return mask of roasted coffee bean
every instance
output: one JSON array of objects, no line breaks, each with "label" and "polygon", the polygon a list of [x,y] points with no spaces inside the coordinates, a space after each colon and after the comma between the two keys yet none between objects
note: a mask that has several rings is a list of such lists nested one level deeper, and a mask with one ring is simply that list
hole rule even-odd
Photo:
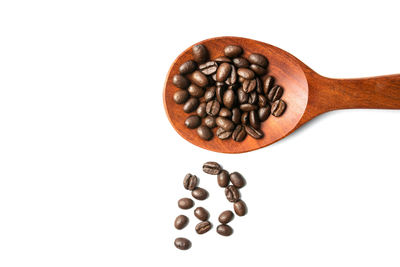
[{"label": "roasted coffee bean", "polygon": [[243,83],[242,87],[244,92],[249,93],[253,91],[253,90],[257,88],[256,87],[257,84],[255,79],[251,79],[253,80],[245,80]]},{"label": "roasted coffee bean", "polygon": [[217,117],[216,120],[217,125],[227,131],[233,131],[235,125],[234,125],[232,121],[226,118],[222,117]]},{"label": "roasted coffee bean", "polygon": [[238,79],[240,83],[243,83],[246,79],[240,76],[239,77]]},{"label": "roasted coffee bean", "polygon": [[232,69],[231,64],[227,63],[223,63],[218,67],[216,75],[216,81],[219,82],[223,82],[227,79],[230,74]]},{"label": "roasted coffee bean", "polygon": [[256,91],[258,94],[262,94],[263,92],[263,85],[261,81],[258,77],[255,78],[256,82]]},{"label": "roasted coffee bean", "polygon": [[209,56],[208,51],[204,45],[198,44],[200,45],[197,45],[193,46],[192,51],[194,60],[198,63],[203,63],[207,61]]},{"label": "roasted coffee bean", "polygon": [[254,91],[249,94],[248,103],[249,104],[255,105],[257,103],[258,97],[257,93],[258,92]]},{"label": "roasted coffee bean", "polygon": [[266,97],[263,95],[259,94],[258,97],[258,103],[259,107],[264,107],[268,105],[268,101]]},{"label": "roasted coffee bean", "polygon": [[245,126],[239,125],[238,124],[232,134],[232,139],[237,142],[241,142],[242,141],[246,138],[247,134],[244,127]]},{"label": "roasted coffee bean", "polygon": [[242,112],[241,119],[241,123],[244,125],[249,123],[249,112],[244,112],[243,114]]},{"label": "roasted coffee bean", "polygon": [[233,59],[233,64],[238,68],[248,68],[250,64],[249,64],[248,60],[242,57],[238,57]]},{"label": "roasted coffee bean", "polygon": [[184,209],[189,209],[193,207],[194,205],[194,201],[192,199],[188,198],[183,198],[179,200],[178,203],[179,208]]},{"label": "roasted coffee bean", "polygon": [[186,113],[190,113],[197,109],[197,108],[199,104],[199,100],[197,98],[193,97],[192,97],[187,100],[183,106],[183,111]]},{"label": "roasted coffee bean", "polygon": [[184,178],[183,182],[184,188],[191,191],[195,189],[197,185],[198,181],[198,179],[196,175],[191,175],[193,174],[188,173]]},{"label": "roasted coffee bean", "polygon": [[181,75],[178,74],[173,76],[172,83],[179,88],[184,89],[185,89],[190,85],[190,81],[185,77]]},{"label": "roasted coffee bean", "polygon": [[192,196],[196,199],[200,200],[204,200],[208,197],[208,193],[205,189],[198,187],[196,188],[192,191]]},{"label": "roasted coffee bean", "polygon": [[241,47],[239,46],[233,45],[229,45],[224,48],[224,52],[225,56],[232,58],[233,58],[237,57],[241,55],[243,51]]},{"label": "roasted coffee bean", "polygon": [[258,115],[261,122],[265,121],[269,116],[271,111],[271,107],[268,105],[270,104],[266,105],[268,106],[262,107],[258,110]]},{"label": "roasted coffee bean", "polygon": [[233,229],[228,225],[222,224],[218,226],[216,230],[218,234],[222,235],[223,236],[229,236],[233,233]]},{"label": "roasted coffee bean", "polygon": [[205,140],[211,140],[213,138],[213,134],[211,130],[207,126],[203,125],[201,125],[201,126],[197,128],[197,132],[200,137],[201,138]]},{"label": "roasted coffee bean", "polygon": [[272,102],[274,102],[278,100],[282,97],[283,93],[283,88],[281,86],[277,85],[275,85],[275,86],[271,88],[268,94],[268,99]]},{"label": "roasted coffee bean", "polygon": [[208,221],[203,221],[205,222],[201,222],[196,225],[195,229],[198,234],[203,234],[207,232],[211,229],[212,226],[210,222]]},{"label": "roasted coffee bean", "polygon": [[208,174],[215,175],[219,174],[222,169],[222,167],[216,162],[207,162],[203,164],[203,171]]},{"label": "roasted coffee bean", "polygon": [[227,62],[225,63],[230,63],[232,62],[231,59],[225,56],[222,56],[217,58],[214,60],[218,63],[222,63]]},{"label": "roasted coffee bean", "polygon": [[248,102],[248,95],[244,90],[243,92],[243,88],[239,88],[237,91],[238,96],[238,100],[240,104],[244,104]]},{"label": "roasted coffee bean", "polygon": [[276,117],[278,117],[282,115],[285,111],[286,107],[286,103],[282,100],[278,100],[274,102],[271,107],[271,114]]},{"label": "roasted coffee bean", "polygon": [[253,128],[252,126],[246,125],[245,124],[245,129],[247,133],[247,134],[256,139],[259,139],[263,137],[263,134],[261,130]]},{"label": "roasted coffee bean", "polygon": [[190,95],[194,97],[198,97],[198,98],[203,96],[204,94],[204,89],[194,84],[192,84],[187,88],[189,89],[187,89]]},{"label": "roasted coffee bean", "polygon": [[257,75],[262,76],[267,73],[266,69],[256,64],[251,64],[250,67],[250,69],[254,71]]},{"label": "roasted coffee bean", "polygon": [[246,112],[249,111],[256,110],[257,108],[257,106],[252,104],[241,104],[240,107],[241,110]]},{"label": "roasted coffee bean", "polygon": [[202,103],[200,103],[196,111],[197,115],[202,118],[206,117],[207,113],[206,112],[206,103],[204,102]]},{"label": "roasted coffee bean", "polygon": [[232,111],[232,122],[236,124],[239,124],[240,123],[241,113],[239,108],[233,108]]},{"label": "roasted coffee bean", "polygon": [[173,98],[174,102],[178,104],[183,104],[188,100],[189,96],[189,95],[188,91],[184,90],[179,90],[174,93]]},{"label": "roasted coffee bean", "polygon": [[195,61],[191,60],[185,62],[179,67],[179,71],[182,75],[191,73],[196,70],[197,66],[197,63]]},{"label": "roasted coffee bean", "polygon": [[231,109],[235,103],[236,97],[234,91],[230,89],[226,90],[223,96],[223,103],[227,108]]},{"label": "roasted coffee bean", "polygon": [[218,64],[214,61],[209,61],[200,65],[199,66],[200,71],[205,75],[211,75],[217,72]]},{"label": "roasted coffee bean", "polygon": [[273,86],[275,80],[273,76],[267,76],[264,82],[264,93],[267,97],[268,93]]},{"label": "roasted coffee bean", "polygon": [[189,240],[185,238],[179,237],[181,238],[176,238],[174,242],[175,247],[181,250],[186,250],[190,248],[191,247],[191,243],[190,240]]},{"label": "roasted coffee bean", "polygon": [[189,221],[188,217],[184,215],[180,215],[178,216],[177,216],[175,220],[174,225],[176,229],[180,230],[187,226],[187,225]]},{"label": "roasted coffee bean", "polygon": [[232,132],[233,131],[226,131],[226,130],[222,128],[218,128],[216,132],[217,137],[223,140],[227,139],[231,136]]},{"label": "roasted coffee bean", "polygon": [[197,216],[195,217],[202,221],[207,221],[209,217],[209,213],[205,208],[201,207],[197,207],[194,211],[194,215]]},{"label": "roasted coffee bean", "polygon": [[232,111],[224,107],[222,108],[221,108],[219,112],[219,116],[223,117],[227,117],[228,118],[232,116]]},{"label": "roasted coffee bean", "polygon": [[225,81],[226,84],[229,85],[235,85],[235,84],[237,81],[237,73],[235,68],[232,64],[232,69],[230,74]]},{"label": "roasted coffee bean", "polygon": [[232,185],[230,185],[225,188],[225,193],[227,200],[231,202],[235,202],[239,200],[240,198],[240,194],[236,187]]},{"label": "roasted coffee bean", "polygon": [[204,120],[204,124],[209,128],[211,129],[216,127],[217,126],[215,117],[209,116],[207,116]]},{"label": "roasted coffee bean", "polygon": [[247,212],[247,208],[245,202],[241,200],[240,200],[236,202],[235,202],[233,206],[234,206],[234,210],[237,215],[240,216],[244,216]]},{"label": "roasted coffee bean", "polygon": [[261,54],[253,53],[248,58],[248,60],[250,63],[258,65],[264,68],[267,68],[268,64],[268,60],[262,55]]},{"label": "roasted coffee bean", "polygon": [[217,86],[216,91],[216,98],[218,102],[222,104],[223,102],[223,95],[225,91],[225,90],[224,86]]},{"label": "roasted coffee bean", "polygon": [[185,121],[185,126],[190,129],[194,129],[201,125],[201,118],[199,116],[195,115],[192,115],[188,117],[187,118]]},{"label": "roasted coffee bean", "polygon": [[206,102],[210,102],[209,101],[214,99],[216,92],[216,88],[217,87],[213,86],[207,89],[205,93],[204,98]]},{"label": "roasted coffee bean", "polygon": [[207,114],[212,115],[210,116],[214,116],[218,115],[220,108],[220,103],[218,101],[214,100],[211,101],[206,104],[206,110]]},{"label": "roasted coffee bean", "polygon": [[229,177],[232,184],[237,188],[242,188],[246,183],[244,178],[241,174],[237,172],[232,172]]},{"label": "roasted coffee bean", "polygon": [[218,174],[217,179],[218,185],[221,187],[226,187],[228,186],[230,181],[229,176],[229,175],[228,171],[224,170],[223,170]]},{"label": "roasted coffee bean", "polygon": [[192,81],[194,83],[200,87],[206,87],[209,81],[207,77],[201,72],[197,70],[190,74],[190,78]]},{"label": "roasted coffee bean", "polygon": [[251,112],[250,110],[249,116],[249,120],[250,124],[253,128],[258,129],[260,128],[260,122],[258,116],[258,111],[256,110],[252,110]]},{"label": "roasted coffee bean", "polygon": [[233,220],[234,215],[232,211],[228,210],[227,210],[223,212],[219,215],[218,219],[219,221],[219,222],[223,224],[227,224]]},{"label": "roasted coffee bean", "polygon": [[237,70],[237,74],[245,79],[249,80],[253,79],[255,75],[253,71],[247,68],[240,68]]}]

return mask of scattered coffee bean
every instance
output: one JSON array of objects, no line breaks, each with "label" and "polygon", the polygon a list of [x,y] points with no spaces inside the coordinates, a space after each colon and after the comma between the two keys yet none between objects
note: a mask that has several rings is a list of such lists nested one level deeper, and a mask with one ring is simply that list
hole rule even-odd
[{"label": "scattered coffee bean", "polygon": [[178,75],[174,75],[173,78],[172,83],[179,88],[184,89],[186,89],[190,84],[190,82],[185,76],[177,74]]},{"label": "scattered coffee bean", "polygon": [[197,115],[202,118],[205,118],[207,114],[206,111],[206,103],[204,102],[202,103],[200,103],[196,111]]},{"label": "scattered coffee bean", "polygon": [[268,99],[272,102],[274,102],[278,100],[282,97],[283,93],[283,88],[281,86],[277,85],[275,85],[275,86],[271,88],[268,94]]},{"label": "scattered coffee bean", "polygon": [[233,206],[234,206],[234,210],[237,215],[240,216],[244,216],[247,212],[247,208],[245,202],[241,200],[240,200],[236,202],[235,202]]},{"label": "scattered coffee bean", "polygon": [[230,185],[226,187],[225,192],[226,197],[228,201],[233,202],[235,202],[239,200],[240,198],[240,194],[236,187],[232,185]]},{"label": "scattered coffee bean", "polygon": [[178,91],[174,93],[173,98],[175,102],[175,103],[180,104],[184,104],[187,100],[189,98],[189,94],[188,91],[184,90],[178,90]]},{"label": "scattered coffee bean", "polygon": [[191,247],[191,243],[190,240],[189,240],[185,238],[179,237],[181,238],[176,238],[174,242],[175,247],[181,250],[186,250],[190,248]]},{"label": "scattered coffee bean", "polygon": [[184,62],[179,68],[179,73],[183,75],[191,73],[196,70],[197,66],[197,63],[195,61],[191,60]]},{"label": "scattered coffee bean", "polygon": [[184,215],[180,215],[178,216],[177,216],[175,220],[174,225],[176,229],[180,230],[187,226],[187,225],[189,221],[188,217]]},{"label": "scattered coffee bean", "polygon": [[262,131],[256,129],[251,126],[247,125],[245,125],[245,130],[247,133],[249,135],[256,139],[260,139],[263,135]]},{"label": "scattered coffee bean", "polygon": [[229,236],[233,233],[233,229],[228,225],[222,224],[218,226],[216,230],[218,234],[222,235],[223,236]]},{"label": "scattered coffee bean", "polygon": [[184,188],[191,191],[195,189],[198,183],[198,179],[196,175],[191,175],[193,174],[188,173],[184,178],[183,182]]},{"label": "scattered coffee bean", "polygon": [[226,130],[222,128],[218,128],[216,132],[217,137],[223,140],[230,138],[230,137],[232,133],[232,131],[226,131]]},{"label": "scattered coffee bean", "polygon": [[276,117],[278,117],[282,115],[285,111],[286,107],[286,103],[282,100],[276,100],[272,105],[271,110],[271,114]]},{"label": "scattered coffee bean", "polygon": [[190,99],[186,101],[183,107],[183,111],[186,113],[190,113],[197,109],[197,108],[199,104],[199,100],[197,98],[191,97],[192,98],[188,98]]},{"label": "scattered coffee bean", "polygon": [[203,221],[205,222],[201,222],[196,225],[195,229],[198,234],[203,234],[209,231],[212,227],[211,223],[208,221]]},{"label": "scattered coffee bean", "polygon": [[237,188],[243,188],[241,187],[245,186],[245,180],[241,174],[237,172],[232,172],[229,177],[232,184]]},{"label": "scattered coffee bean", "polygon": [[227,224],[233,220],[234,215],[232,211],[228,210],[227,210],[223,212],[222,212],[218,218],[219,222],[222,224]]},{"label": "scattered coffee bean", "polygon": [[192,191],[192,195],[195,199],[200,200],[204,200],[208,197],[208,193],[205,189],[198,187],[196,188]]},{"label": "scattered coffee bean", "polygon": [[209,116],[207,116],[204,120],[204,124],[209,128],[211,129],[216,127],[217,126],[215,117]]},{"label": "scattered coffee bean", "polygon": [[233,58],[237,57],[241,55],[243,51],[241,47],[239,46],[233,45],[229,45],[224,48],[224,52],[225,56],[232,58]]},{"label": "scattered coffee bean", "polygon": [[194,60],[198,63],[203,63],[207,61],[209,56],[208,51],[205,46],[200,44],[201,45],[197,45],[193,46],[192,51]]},{"label": "scattered coffee bean", "polygon": [[217,175],[217,181],[219,186],[222,187],[226,187],[228,186],[230,181],[229,176],[229,175],[228,171],[224,170],[220,170],[222,171]]},{"label": "scattered coffee bean", "polygon": [[197,132],[200,137],[201,138],[208,141],[209,139],[210,141],[213,137],[213,133],[207,126],[203,125],[201,125],[201,126],[197,128]]},{"label": "scattered coffee bean", "polygon": [[208,174],[215,175],[219,174],[222,169],[220,165],[216,162],[207,162],[203,164],[203,171]]},{"label": "scattered coffee bean", "polygon": [[197,207],[194,211],[194,215],[197,216],[195,217],[202,221],[207,221],[209,217],[209,213],[205,208],[201,207]]},{"label": "scattered coffee bean", "polygon": [[195,115],[192,115],[188,117],[187,118],[185,121],[185,126],[190,129],[194,129],[198,127],[199,125],[200,127],[201,122],[201,118],[199,116]]},{"label": "scattered coffee bean", "polygon": [[194,201],[192,199],[188,198],[183,198],[178,201],[178,207],[182,209],[189,209],[193,207],[194,205]]},{"label": "scattered coffee bean", "polygon": [[267,68],[268,64],[268,60],[262,55],[260,54],[254,53],[249,56],[248,60],[250,63],[258,65],[264,68]]},{"label": "scattered coffee bean", "polygon": [[237,142],[241,142],[242,141],[246,138],[247,134],[243,125],[238,124],[232,134],[232,139]]}]

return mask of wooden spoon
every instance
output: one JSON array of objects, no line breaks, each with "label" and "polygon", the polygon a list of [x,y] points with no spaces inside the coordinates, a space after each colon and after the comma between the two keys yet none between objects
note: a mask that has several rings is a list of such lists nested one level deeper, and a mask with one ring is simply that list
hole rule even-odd
[{"label": "wooden spoon", "polygon": [[302,62],[290,54],[274,46],[261,42],[249,39],[234,37],[218,37],[205,40],[198,43],[206,46],[212,59],[223,55],[223,48],[228,45],[240,45],[244,50],[244,57],[248,57],[252,53],[258,53],[267,57],[269,61],[268,73],[276,78],[275,83],[281,85],[284,89],[284,94],[282,98],[287,104],[286,112],[280,117],[270,116],[261,126],[264,133],[264,138],[256,140],[249,136],[242,142],[236,142],[231,139],[221,140],[215,136],[216,129],[213,130],[214,138],[210,141],[205,141],[199,137],[196,130],[189,129],[183,124],[188,114],[183,112],[182,107],[173,101],[173,94],[179,89],[172,84],[172,77],[179,73],[178,69],[181,64],[188,60],[193,59],[191,46],[187,49],[175,60],[170,69],[166,80],[163,95],[165,109],[170,122],[178,133],[184,138],[195,145],[213,151],[227,153],[238,153],[247,152],[267,146],[285,137],[308,121],[320,114],[333,110],[357,108],[390,109],[400,109],[400,74],[368,78],[350,79],[334,79],[323,77],[312,70]]}]

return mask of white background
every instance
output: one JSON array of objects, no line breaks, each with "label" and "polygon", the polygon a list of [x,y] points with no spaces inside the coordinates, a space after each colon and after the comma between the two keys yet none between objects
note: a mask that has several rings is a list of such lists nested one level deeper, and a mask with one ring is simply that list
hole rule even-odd
[{"label": "white background", "polygon": [[[400,110],[349,110],[333,112],[320,116],[287,138],[269,147],[249,153],[234,155],[220,154],[203,150],[183,140],[168,122],[162,104],[163,83],[170,65],[178,54],[192,44],[210,37],[230,35],[251,38],[272,44],[290,52],[322,75],[345,78],[399,73],[400,22],[398,1],[194,1],[0,1],[0,266],[166,266],[253,266],[400,266],[400,192],[399,160]],[[219,212],[231,207],[216,184],[216,178],[202,173],[201,163],[214,159],[231,171],[237,170],[245,175],[248,184],[241,192],[249,208],[248,216],[234,219],[231,225],[235,231],[231,237],[221,237],[212,231],[201,237],[194,233],[196,221],[191,211],[180,211],[176,204],[178,198],[190,195],[181,185],[186,172],[197,173],[211,197],[200,204],[210,210],[214,224]],[[181,232],[173,228],[174,217],[181,213],[190,215],[190,225]],[[178,235],[192,239],[193,245],[189,251],[178,251],[172,243]]]}]

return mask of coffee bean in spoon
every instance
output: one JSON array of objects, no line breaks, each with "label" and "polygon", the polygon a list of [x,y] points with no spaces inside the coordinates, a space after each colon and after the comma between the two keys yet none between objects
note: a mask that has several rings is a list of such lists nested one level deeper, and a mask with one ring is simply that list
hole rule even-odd
[{"label": "coffee bean in spoon", "polygon": [[187,90],[179,90],[175,92],[173,96],[174,102],[178,104],[183,104],[188,100],[189,96],[189,94]]},{"label": "coffee bean in spoon", "polygon": [[268,65],[268,61],[265,56],[262,55],[257,53],[252,53],[248,58],[248,60],[250,63],[258,65],[264,68],[266,68]]},{"label": "coffee bean in spoon", "polygon": [[213,137],[213,133],[210,128],[204,125],[202,125],[197,128],[197,132],[200,138],[201,138],[208,141],[212,139]]},{"label": "coffee bean in spoon", "polygon": [[194,129],[198,127],[199,125],[200,127],[201,122],[201,118],[199,116],[195,115],[192,115],[186,118],[188,119],[185,120],[185,124],[187,128],[192,129]]},{"label": "coffee bean in spoon", "polygon": [[190,81],[184,76],[179,74],[177,74],[173,76],[173,78],[172,83],[179,88],[184,89],[185,89],[190,85]]},{"label": "coffee bean in spoon", "polygon": [[278,117],[282,115],[285,111],[286,107],[286,103],[282,100],[278,100],[274,102],[271,107],[271,114],[276,117]]},{"label": "coffee bean in spoon", "polygon": [[219,127],[216,132],[217,137],[222,140],[224,140],[230,138],[232,134],[232,131],[228,131],[224,129]]},{"label": "coffee bean in spoon", "polygon": [[229,45],[224,48],[224,52],[225,56],[232,58],[235,58],[241,55],[243,51],[241,47],[236,45]]},{"label": "coffee bean in spoon", "polygon": [[217,126],[216,122],[216,118],[212,116],[207,116],[204,120],[205,127],[206,126],[210,129],[215,128]]},{"label": "coffee bean in spoon", "polygon": [[189,60],[185,62],[179,67],[179,71],[181,75],[192,73],[197,68],[197,64],[196,62],[192,60]]},{"label": "coffee bean in spoon", "polygon": [[192,51],[193,56],[194,60],[198,63],[205,63],[208,59],[209,58],[209,54],[207,48],[203,45],[200,44],[198,45],[193,46]]},{"label": "coffee bean in spoon", "polygon": [[239,126],[238,124],[232,134],[232,139],[237,142],[241,142],[242,141],[246,138],[247,134],[245,130],[244,126],[243,126],[239,124]]},{"label": "coffee bean in spoon", "polygon": [[183,111],[186,113],[190,113],[196,110],[199,104],[199,100],[196,98],[192,97],[188,99],[183,106]]},{"label": "coffee bean in spoon", "polygon": [[197,115],[202,118],[205,118],[207,116],[206,109],[206,104],[204,101],[202,104],[201,102],[196,110]]}]

